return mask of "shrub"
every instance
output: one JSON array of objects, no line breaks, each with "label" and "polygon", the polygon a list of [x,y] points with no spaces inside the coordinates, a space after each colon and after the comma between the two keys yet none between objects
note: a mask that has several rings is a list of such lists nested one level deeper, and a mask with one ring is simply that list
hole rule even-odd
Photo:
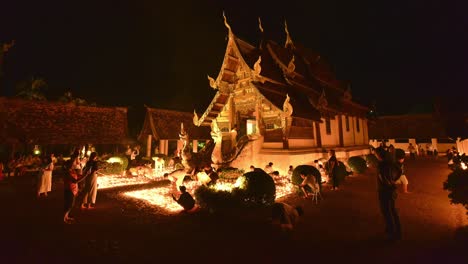
[{"label": "shrub", "polygon": [[443,184],[444,190],[448,190],[450,192],[448,196],[452,204],[462,204],[468,211],[468,170],[458,169],[449,174],[447,180]]},{"label": "shrub", "polygon": [[120,157],[122,161],[122,169],[124,170],[128,167],[129,161],[127,157],[125,156],[120,156]]},{"label": "shrub", "polygon": [[102,169],[102,173],[109,174],[120,174],[127,168],[128,162],[128,158],[124,156],[112,156],[105,160],[103,160],[99,161],[99,165]]},{"label": "shrub", "polygon": [[373,168],[377,167],[378,163],[378,161],[374,154],[368,154],[365,156],[366,162],[367,163],[369,167],[373,167]]},{"label": "shrub", "polygon": [[360,156],[353,156],[348,159],[348,164],[352,171],[358,173],[364,173],[367,168],[367,164],[365,159]]},{"label": "shrub", "polygon": [[248,172],[243,175],[239,177],[236,183],[237,189],[238,190],[234,189],[233,192],[236,196],[239,195],[247,205],[269,205],[274,203],[275,199],[276,191],[276,187],[273,178],[264,171],[257,170],[257,171]]},{"label": "shrub", "polygon": [[122,165],[123,164],[117,163],[109,163],[105,162],[105,166],[104,164],[102,164],[102,168],[101,172],[105,174],[120,174],[123,172]]},{"label": "shrub", "polygon": [[239,207],[241,204],[241,199],[234,194],[228,191],[223,191],[214,189],[204,185],[202,185],[196,189],[194,193],[195,198],[199,206],[203,208],[208,209],[211,211],[216,211],[216,212],[230,209]]},{"label": "shrub", "polygon": [[244,174],[244,170],[236,168],[229,167],[227,168],[222,168],[216,171],[221,179],[236,179]]}]

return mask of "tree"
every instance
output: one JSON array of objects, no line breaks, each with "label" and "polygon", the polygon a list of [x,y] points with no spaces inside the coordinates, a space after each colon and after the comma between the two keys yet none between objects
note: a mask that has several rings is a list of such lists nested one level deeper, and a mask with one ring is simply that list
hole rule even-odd
[{"label": "tree", "polygon": [[57,100],[60,102],[65,103],[69,103],[74,104],[80,106],[86,106],[84,105],[94,106],[97,104],[95,103],[90,103],[88,102],[84,99],[76,97],[73,96],[71,91],[67,91]]},{"label": "tree", "polygon": [[43,100],[47,100],[43,92],[45,91],[48,86],[47,82],[44,79],[40,78],[36,78],[32,77],[31,80],[19,82],[16,86],[17,93],[16,96],[22,98],[30,100],[37,100],[41,101]]},{"label": "tree", "polygon": [[460,169],[462,168],[458,168],[450,174],[449,174],[447,179],[443,185],[444,190],[448,190],[450,192],[448,196],[452,204],[462,204],[468,211],[468,170]]}]

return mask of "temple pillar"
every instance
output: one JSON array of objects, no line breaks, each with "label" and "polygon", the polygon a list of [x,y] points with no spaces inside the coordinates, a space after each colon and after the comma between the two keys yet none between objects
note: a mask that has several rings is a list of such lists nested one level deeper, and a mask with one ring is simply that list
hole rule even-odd
[{"label": "temple pillar", "polygon": [[342,147],[344,146],[343,132],[342,115],[338,115],[338,122],[339,138],[339,146]]},{"label": "temple pillar", "polygon": [[146,153],[146,157],[151,157],[151,150],[152,136],[153,135],[149,134],[147,140]]},{"label": "temple pillar", "polygon": [[316,135],[316,139],[317,147],[322,147],[322,142],[321,138],[320,125],[318,122],[314,122],[315,126]]},{"label": "temple pillar", "polygon": [[159,153],[163,154],[168,155],[168,144],[167,140],[161,140],[163,139],[159,140]]},{"label": "temple pillar", "polygon": [[197,153],[198,151],[198,140],[193,140],[192,143],[193,147],[192,151],[193,153]]}]

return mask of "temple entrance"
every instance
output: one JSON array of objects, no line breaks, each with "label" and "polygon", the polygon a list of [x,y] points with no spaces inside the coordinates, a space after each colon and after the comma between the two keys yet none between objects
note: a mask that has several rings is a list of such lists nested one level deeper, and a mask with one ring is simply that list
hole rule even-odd
[{"label": "temple entrance", "polygon": [[256,120],[251,119],[247,119],[246,122],[246,134],[249,135],[256,134],[257,130],[256,132]]}]

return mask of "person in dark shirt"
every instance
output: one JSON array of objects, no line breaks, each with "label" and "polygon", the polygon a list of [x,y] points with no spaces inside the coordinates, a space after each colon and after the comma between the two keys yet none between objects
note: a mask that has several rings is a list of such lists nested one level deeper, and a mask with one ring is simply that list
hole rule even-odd
[{"label": "person in dark shirt", "polygon": [[187,212],[195,208],[195,201],[191,195],[186,191],[186,187],[184,186],[179,186],[179,188],[181,192],[182,193],[178,199],[177,200],[173,193],[172,196],[174,200],[175,201],[184,208],[184,211]]},{"label": "person in dark shirt", "polygon": [[397,190],[396,181],[401,177],[401,168],[392,162],[389,153],[380,147],[375,150],[375,155],[378,160],[377,183],[378,194],[380,209],[385,221],[385,231],[387,235],[387,239],[391,241],[401,240],[401,229],[399,216],[395,206],[397,195],[396,188]]},{"label": "person in dark shirt", "polygon": [[326,168],[326,169],[329,179],[331,179],[332,183],[332,190],[337,190],[338,188],[339,183],[338,174],[338,161],[335,154],[335,150],[330,150],[329,153],[330,157],[327,163]]}]

